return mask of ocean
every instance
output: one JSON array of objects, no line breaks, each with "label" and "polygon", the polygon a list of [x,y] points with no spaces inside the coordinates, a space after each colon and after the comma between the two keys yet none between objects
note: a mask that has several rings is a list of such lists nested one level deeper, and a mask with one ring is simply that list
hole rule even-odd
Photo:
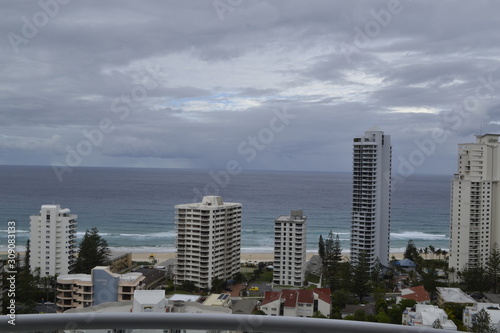
[{"label": "ocean", "polygon": [[[224,201],[242,203],[242,253],[273,252],[274,233],[274,219],[280,215],[288,215],[292,209],[302,209],[307,217],[307,251],[316,251],[320,234],[325,238],[330,230],[339,235],[344,252],[349,251],[352,177],[350,173],[256,171],[244,171],[235,176],[223,177],[211,177],[219,171],[167,169],[80,167],[65,175],[60,183],[51,167],[25,166],[0,166],[0,251],[7,250],[7,221],[16,221],[16,244],[18,251],[23,251],[29,235],[29,216],[38,213],[42,204],[59,204],[78,216],[78,240],[82,238],[86,230],[96,227],[113,251],[146,252],[175,252],[175,205],[200,201],[202,194],[221,195]],[[391,252],[402,252],[411,238],[419,249],[431,245],[438,249],[449,249],[449,212],[451,175],[414,175],[397,183],[392,193]]]}]

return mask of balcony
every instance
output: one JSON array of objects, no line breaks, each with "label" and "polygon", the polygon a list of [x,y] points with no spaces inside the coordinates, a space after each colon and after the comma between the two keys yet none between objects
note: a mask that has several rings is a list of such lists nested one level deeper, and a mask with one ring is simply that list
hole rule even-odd
[{"label": "balcony", "polygon": [[224,330],[254,332],[308,332],[329,333],[333,332],[354,333],[427,333],[439,332],[434,329],[419,327],[330,319],[330,320],[311,318],[272,316],[238,315],[174,313],[95,313],[88,313],[68,314],[16,315],[15,325],[8,324],[8,316],[1,316],[0,327],[0,332],[53,331],[63,330],[120,329],[126,330],[137,329],[143,329],[200,330],[205,332],[211,330]]}]

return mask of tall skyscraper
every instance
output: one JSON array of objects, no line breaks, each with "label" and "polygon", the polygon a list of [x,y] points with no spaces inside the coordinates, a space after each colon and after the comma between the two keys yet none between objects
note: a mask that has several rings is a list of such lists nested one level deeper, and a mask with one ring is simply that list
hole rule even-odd
[{"label": "tall skyscraper", "polygon": [[302,286],[305,279],[306,247],[306,237],[307,217],[303,215],[302,210],[292,210],[290,216],[281,215],[275,221],[275,236],[274,259],[273,283],[281,285]]},{"label": "tall skyscraper", "polygon": [[52,276],[66,274],[70,272],[75,262],[77,215],[71,215],[69,208],[61,209],[59,205],[41,205],[40,214],[30,216],[30,257],[29,264],[32,272],[39,266],[41,276],[51,275]]},{"label": "tall skyscraper", "polygon": [[390,219],[391,197],[391,162],[392,148],[389,134],[385,136],[383,131],[376,128],[365,132],[364,136],[354,137],[353,158],[353,184],[352,207],[351,246],[351,255],[355,264],[359,255],[364,250],[371,265],[378,259],[382,265],[388,266],[390,242]]},{"label": "tall skyscraper", "polygon": [[176,205],[177,253],[177,263],[175,271],[175,284],[181,284],[185,281],[190,281],[200,288],[212,288],[212,279],[217,278],[225,281],[231,279],[240,269],[242,206],[240,203],[224,203],[221,196],[205,196],[201,203],[197,203]]},{"label": "tall skyscraper", "polygon": [[491,248],[496,243],[500,245],[500,207],[498,203],[500,199],[500,189],[499,185],[500,175],[500,155],[498,138],[500,134],[476,135],[476,143],[458,144],[458,171],[452,180],[450,238],[450,246],[449,267],[456,271],[461,270],[467,265],[474,267],[485,264]]}]

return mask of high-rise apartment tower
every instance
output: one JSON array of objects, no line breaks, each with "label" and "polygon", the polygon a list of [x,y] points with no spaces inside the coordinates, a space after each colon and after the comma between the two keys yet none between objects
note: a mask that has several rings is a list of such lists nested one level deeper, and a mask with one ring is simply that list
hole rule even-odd
[{"label": "high-rise apartment tower", "polygon": [[499,185],[500,175],[500,155],[498,138],[500,134],[485,134],[476,136],[476,143],[458,144],[458,171],[452,180],[450,238],[450,248],[449,267],[456,271],[461,270],[467,265],[471,267],[484,266],[491,248],[496,243],[500,246],[500,189]]},{"label": "high-rise apartment tower", "polygon": [[33,272],[37,267],[40,268],[40,276],[45,276],[49,275],[53,276],[57,275],[68,274],[71,270],[75,262],[77,221],[77,216],[70,214],[69,208],[61,209],[59,205],[41,205],[40,214],[30,216],[30,270]]},{"label": "high-rise apartment tower", "polygon": [[390,238],[391,179],[391,160],[392,150],[390,136],[378,129],[374,129],[365,132],[364,136],[354,137],[353,154],[353,184],[352,207],[351,246],[351,256],[355,264],[361,252],[365,253],[371,266],[378,260],[382,265],[387,266],[389,258]]},{"label": "high-rise apartment tower", "polygon": [[294,286],[302,286],[305,279],[306,247],[306,235],[307,217],[303,215],[302,210],[292,210],[290,216],[279,216],[275,221],[275,239],[274,258],[273,281],[274,284]]},{"label": "high-rise apartment tower", "polygon": [[175,271],[175,284],[181,284],[185,281],[192,281],[198,288],[212,288],[212,279],[217,278],[225,281],[230,279],[240,271],[241,231],[242,216],[241,211],[242,207],[241,203],[232,203],[224,202],[220,196],[205,196],[201,203],[197,203],[176,205],[177,253],[177,263]]}]

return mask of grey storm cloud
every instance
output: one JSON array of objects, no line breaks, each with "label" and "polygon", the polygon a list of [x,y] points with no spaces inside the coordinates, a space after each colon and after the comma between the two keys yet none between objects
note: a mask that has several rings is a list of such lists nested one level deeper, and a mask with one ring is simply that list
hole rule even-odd
[{"label": "grey storm cloud", "polygon": [[480,131],[499,132],[500,78],[500,36],[497,32],[500,3],[484,0],[470,2],[454,0],[438,1],[382,0],[368,1],[286,0],[266,1],[84,1],[42,0],[35,2],[8,1],[2,7],[0,55],[0,163],[68,166],[127,166],[223,168],[229,160],[236,160],[249,169],[350,171],[352,138],[377,125],[393,137],[394,167],[435,135],[442,135],[416,172],[454,174],[457,143],[471,141]]}]

